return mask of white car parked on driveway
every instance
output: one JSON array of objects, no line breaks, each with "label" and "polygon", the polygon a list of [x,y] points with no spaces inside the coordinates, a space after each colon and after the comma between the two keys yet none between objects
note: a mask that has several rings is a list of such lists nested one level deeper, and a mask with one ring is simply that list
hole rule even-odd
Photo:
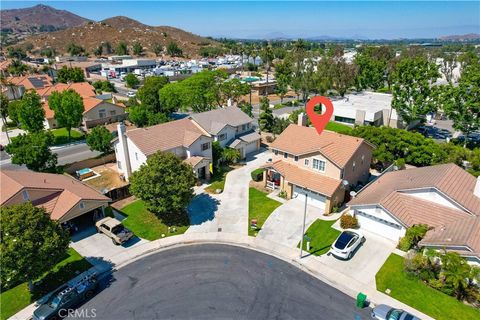
[{"label": "white car parked on driveway", "polygon": [[365,241],[365,237],[361,233],[356,230],[346,229],[340,235],[335,241],[332,245],[330,250],[328,254],[332,254],[337,257],[343,259],[351,259],[356,249],[359,245]]}]

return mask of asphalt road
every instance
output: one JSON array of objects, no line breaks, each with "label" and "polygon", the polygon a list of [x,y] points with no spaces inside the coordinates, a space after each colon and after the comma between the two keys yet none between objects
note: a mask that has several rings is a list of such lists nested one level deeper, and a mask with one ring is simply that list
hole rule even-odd
[{"label": "asphalt road", "polygon": [[213,245],[196,245],[172,249],[149,256],[126,266],[113,274],[114,279],[111,284],[80,308],[84,311],[95,309],[97,319],[324,319],[354,320],[370,319],[370,309],[356,309],[354,299],[333,288],[286,262],[258,252],[238,247],[211,244]]}]

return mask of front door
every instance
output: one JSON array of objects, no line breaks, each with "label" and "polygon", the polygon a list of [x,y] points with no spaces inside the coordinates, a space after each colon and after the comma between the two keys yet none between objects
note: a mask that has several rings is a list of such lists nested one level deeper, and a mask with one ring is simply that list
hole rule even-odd
[{"label": "front door", "polygon": [[205,179],[206,175],[206,167],[204,167],[206,166],[202,167],[198,169],[197,170],[197,178],[201,179]]}]

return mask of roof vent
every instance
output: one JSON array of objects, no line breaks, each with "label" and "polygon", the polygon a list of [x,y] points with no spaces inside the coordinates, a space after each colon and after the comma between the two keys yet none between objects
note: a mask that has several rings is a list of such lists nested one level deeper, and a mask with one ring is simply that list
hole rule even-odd
[{"label": "roof vent", "polygon": [[46,179],[44,179],[44,183],[46,183]]}]

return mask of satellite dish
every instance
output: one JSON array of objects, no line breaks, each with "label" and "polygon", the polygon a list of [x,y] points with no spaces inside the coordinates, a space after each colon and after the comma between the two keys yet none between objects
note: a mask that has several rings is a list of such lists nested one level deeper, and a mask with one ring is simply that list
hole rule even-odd
[{"label": "satellite dish", "polygon": [[344,179],[343,181],[342,179],[342,185],[345,187],[349,186],[349,184],[348,180]]},{"label": "satellite dish", "polygon": [[354,191],[350,191],[350,193],[349,193],[352,198],[354,198],[355,197],[357,193]]}]

